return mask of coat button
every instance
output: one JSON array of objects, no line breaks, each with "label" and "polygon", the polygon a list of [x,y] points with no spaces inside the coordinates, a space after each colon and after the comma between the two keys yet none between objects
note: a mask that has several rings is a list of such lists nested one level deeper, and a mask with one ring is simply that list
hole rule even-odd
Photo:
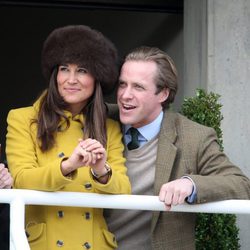
[{"label": "coat button", "polygon": [[58,216],[59,218],[63,218],[64,216],[64,212],[62,211],[58,211]]},{"label": "coat button", "polygon": [[90,190],[92,189],[92,184],[90,183],[86,183],[84,184],[85,188],[85,189]]},{"label": "coat button", "polygon": [[57,244],[58,247],[62,247],[64,244],[65,243],[61,240],[58,240],[56,244]]},{"label": "coat button", "polygon": [[90,219],[90,214],[91,213],[87,212],[85,214],[85,219],[88,220]]},{"label": "coat button", "polygon": [[59,159],[60,158],[64,157],[65,154],[62,152],[58,154]]},{"label": "coat button", "polygon": [[85,249],[90,249],[91,247],[91,245],[87,242],[86,241],[83,245],[84,248],[85,246]]}]

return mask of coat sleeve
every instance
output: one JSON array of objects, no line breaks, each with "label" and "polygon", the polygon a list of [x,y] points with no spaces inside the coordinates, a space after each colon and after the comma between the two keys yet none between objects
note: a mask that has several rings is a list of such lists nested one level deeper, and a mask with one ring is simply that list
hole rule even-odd
[{"label": "coat sleeve", "polygon": [[[60,164],[62,159],[58,158],[50,161],[48,166],[40,167],[39,166],[37,154],[36,127],[30,124],[34,117],[33,110],[30,106],[30,108],[26,108],[11,110],[8,115],[7,121],[8,125],[7,129],[6,152],[8,164],[9,168],[14,180],[14,187],[22,189],[32,189],[44,191],[55,191],[59,190],[64,186],[71,183],[71,180],[63,176],[60,169]],[[76,178],[77,172],[76,172],[73,178]]]},{"label": "coat sleeve", "polygon": [[199,143],[197,152],[197,167],[196,174],[189,175],[196,184],[197,192],[197,203],[201,203],[221,200],[236,199],[250,199],[250,182],[248,177],[244,175],[242,171],[238,167],[231,163],[227,156],[222,152],[221,152],[217,141],[217,137],[215,131],[209,128],[205,128],[202,132]]},{"label": "coat sleeve", "polygon": [[119,123],[112,120],[108,118],[107,127],[107,161],[112,170],[112,175],[107,184],[102,184],[98,182],[93,180],[91,173],[90,175],[93,181],[93,184],[97,190],[101,193],[122,194],[131,194],[131,187],[128,176],[126,174],[127,170],[125,166],[125,159],[123,156],[124,147],[122,141],[122,135]]}]

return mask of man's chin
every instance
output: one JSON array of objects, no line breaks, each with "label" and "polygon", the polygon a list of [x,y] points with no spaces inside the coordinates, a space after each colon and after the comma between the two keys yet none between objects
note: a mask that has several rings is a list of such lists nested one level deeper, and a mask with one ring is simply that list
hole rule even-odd
[{"label": "man's chin", "polygon": [[125,117],[120,115],[120,122],[125,125],[129,125],[133,123],[133,120],[128,117]]}]

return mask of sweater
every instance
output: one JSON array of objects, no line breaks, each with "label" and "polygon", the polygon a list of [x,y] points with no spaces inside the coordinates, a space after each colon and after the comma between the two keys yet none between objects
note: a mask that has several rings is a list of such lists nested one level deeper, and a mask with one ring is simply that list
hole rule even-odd
[{"label": "sweater", "polygon": [[[152,211],[134,210],[106,210],[105,214],[109,230],[115,234],[118,244],[118,249],[121,250],[135,249],[146,250],[152,250],[150,233],[151,227]],[[127,171],[132,187],[132,194],[137,195],[153,195],[153,190],[155,171],[156,156],[158,139],[157,137],[151,140],[146,144],[134,150],[130,150],[126,149],[125,152]]]}]

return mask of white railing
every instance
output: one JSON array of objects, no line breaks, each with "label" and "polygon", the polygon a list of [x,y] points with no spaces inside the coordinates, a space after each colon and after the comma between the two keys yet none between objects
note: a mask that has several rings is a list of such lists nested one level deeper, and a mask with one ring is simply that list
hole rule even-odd
[{"label": "white railing", "polygon": [[[10,203],[10,250],[30,250],[28,242],[25,233],[24,227],[25,205],[50,205],[63,206],[88,207],[122,209],[149,210],[156,211],[165,211],[165,207],[163,203],[159,201],[158,196],[127,195],[109,195],[89,193],[71,192],[45,192],[30,190],[6,189],[2,189],[0,192],[0,203]],[[225,200],[227,201],[222,201],[196,205],[183,205],[173,206],[171,209],[172,212],[215,213],[244,214],[250,214],[250,200]]]}]

